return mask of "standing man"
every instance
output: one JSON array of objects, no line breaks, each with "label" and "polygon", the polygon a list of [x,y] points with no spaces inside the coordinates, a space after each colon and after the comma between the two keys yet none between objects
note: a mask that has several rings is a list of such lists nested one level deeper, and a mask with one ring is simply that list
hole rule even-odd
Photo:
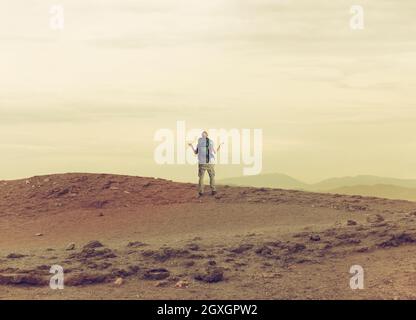
[{"label": "standing man", "polygon": [[194,153],[198,155],[198,166],[199,186],[198,188],[199,196],[202,196],[204,191],[204,179],[205,171],[207,171],[210,179],[210,186],[212,195],[216,195],[215,177],[214,156],[216,152],[214,148],[214,144],[212,140],[208,138],[208,133],[205,131],[203,131],[201,136],[195,149],[191,143],[188,144],[193,150]]}]

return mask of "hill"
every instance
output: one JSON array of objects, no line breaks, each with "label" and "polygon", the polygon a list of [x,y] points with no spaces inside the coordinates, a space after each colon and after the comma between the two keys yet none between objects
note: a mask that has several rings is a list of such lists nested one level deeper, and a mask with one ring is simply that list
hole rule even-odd
[{"label": "hill", "polygon": [[[0,299],[272,299],[301,299],[416,298],[412,278],[416,257],[416,203],[412,202],[368,197],[265,188],[220,186],[216,196],[207,195],[197,198],[196,185],[151,178],[101,174],[70,173],[35,177],[11,181],[0,181]],[[348,269],[358,263],[366,269],[365,290],[350,290]],[[59,264],[64,270],[65,291],[49,289],[50,267]]]},{"label": "hill", "polygon": [[263,187],[276,188],[289,189],[293,189],[297,190],[308,189],[309,185],[296,179],[284,174],[276,173],[271,174],[266,174],[251,176],[247,176],[239,177],[224,179],[219,180],[219,183],[226,185],[240,186]]},{"label": "hill", "polygon": [[407,188],[391,185],[378,184],[376,185],[357,185],[338,188],[327,191],[331,193],[335,193],[353,195],[374,196],[383,198],[396,199],[404,199],[412,201],[416,201],[416,188]]},{"label": "hill", "polygon": [[323,192],[353,194],[367,196],[383,197],[393,199],[416,200],[416,179],[402,179],[383,177],[368,175],[359,175],[351,177],[341,177],[325,179],[317,183],[308,184],[284,174],[277,173],[275,174],[268,174],[253,176],[246,176],[219,180],[219,183],[237,186],[266,187],[309,191],[316,192]]}]

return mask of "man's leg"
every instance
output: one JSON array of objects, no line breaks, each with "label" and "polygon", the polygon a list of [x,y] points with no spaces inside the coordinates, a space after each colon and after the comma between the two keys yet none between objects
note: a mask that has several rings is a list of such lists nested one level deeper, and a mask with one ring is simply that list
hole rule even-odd
[{"label": "man's leg", "polygon": [[213,164],[210,164],[208,170],[208,172],[210,180],[210,187],[212,192],[214,193],[216,192],[215,177],[215,168]]},{"label": "man's leg", "polygon": [[202,194],[204,191],[204,176],[206,168],[205,169],[204,165],[199,164],[198,167],[198,171],[199,181],[198,190],[199,194]]}]

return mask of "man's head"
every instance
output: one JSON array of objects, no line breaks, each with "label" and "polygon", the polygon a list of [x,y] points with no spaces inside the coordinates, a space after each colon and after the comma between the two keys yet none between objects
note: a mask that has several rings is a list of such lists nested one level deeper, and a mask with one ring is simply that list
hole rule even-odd
[{"label": "man's head", "polygon": [[203,139],[204,138],[207,138],[208,136],[208,135],[207,131],[203,131],[201,135]]}]

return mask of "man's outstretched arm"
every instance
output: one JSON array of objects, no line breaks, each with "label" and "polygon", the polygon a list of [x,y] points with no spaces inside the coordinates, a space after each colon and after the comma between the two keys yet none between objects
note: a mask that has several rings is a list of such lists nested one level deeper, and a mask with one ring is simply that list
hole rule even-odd
[{"label": "man's outstretched arm", "polygon": [[198,148],[194,148],[192,144],[193,143],[188,143],[188,144],[192,149],[195,154],[199,153],[198,152]]},{"label": "man's outstretched arm", "polygon": [[223,144],[225,143],[220,143],[216,149],[214,149],[214,152],[219,152],[220,149],[222,144]]}]

